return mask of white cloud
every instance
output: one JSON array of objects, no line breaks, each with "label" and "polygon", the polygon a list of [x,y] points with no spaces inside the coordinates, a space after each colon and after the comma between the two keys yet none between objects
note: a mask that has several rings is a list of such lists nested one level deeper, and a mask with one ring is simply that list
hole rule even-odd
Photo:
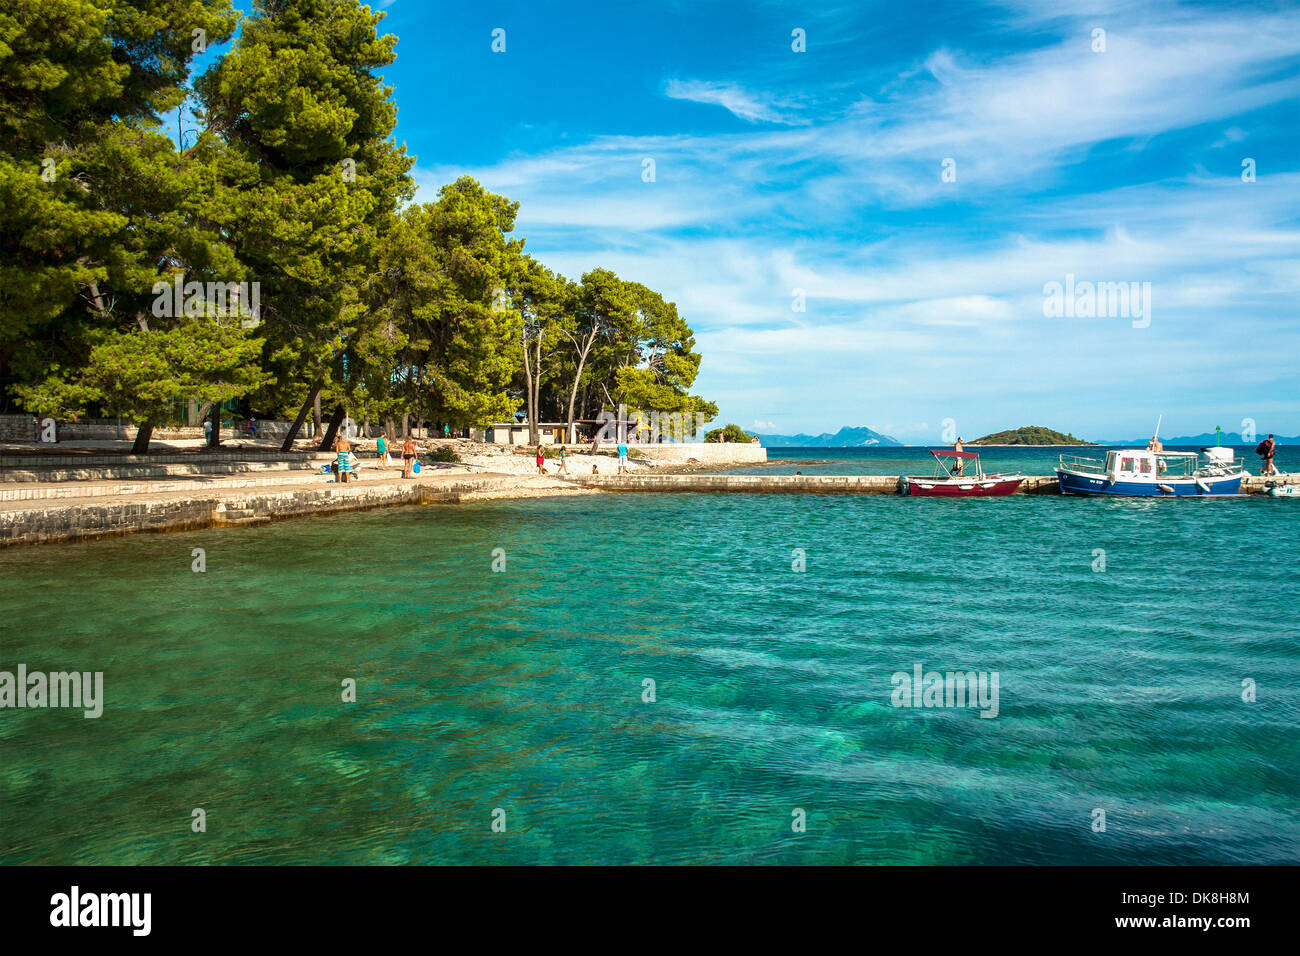
[{"label": "white cloud", "polygon": [[690,101],[703,104],[720,106],[739,118],[752,122],[795,124],[807,122],[779,110],[771,98],[748,90],[735,83],[673,79],[668,81],[665,87],[665,95],[673,99]]},{"label": "white cloud", "polygon": [[[1072,172],[1098,145],[1207,126],[1206,147],[1239,142],[1259,129],[1238,117],[1300,94],[1300,75],[1278,68],[1300,54],[1296,15],[1202,10],[1147,23],[1125,3],[1108,27],[1107,53],[1090,52],[1083,4],[1042,22],[1064,23],[1058,43],[985,62],[946,48],[919,59],[910,73],[805,127],[794,127],[789,102],[734,82],[668,81],[669,97],[722,106],[749,123],[786,124],[704,136],[606,136],[537,156],[518,156],[478,169],[428,168],[419,175],[425,189],[467,172],[522,203],[518,231],[547,264],[572,277],[600,264],[663,291],[692,323],[705,359],[697,390],[716,400],[734,421],[780,407],[786,431],[818,429],[800,409],[859,408],[868,396],[884,406],[872,412],[901,422],[959,417],[945,396],[963,392],[989,409],[1069,429],[1061,383],[1077,382],[1078,395],[1133,394],[1132,368],[1142,368],[1140,396],[1203,381],[1262,408],[1274,386],[1294,379],[1289,357],[1300,351],[1295,302],[1300,295],[1300,175],[1273,162],[1252,185],[1241,182],[1235,161],[1216,168],[1172,168],[1129,186],[1078,188]],[[1068,274],[1092,281],[1151,281],[1154,313],[1151,329],[1043,320],[1041,287]],[[940,160],[957,159],[957,183],[940,181]],[[641,182],[641,159],[656,159],[657,182]],[[795,288],[807,292],[807,312],[790,309]],[[1223,354],[1245,359],[1224,366]]]}]

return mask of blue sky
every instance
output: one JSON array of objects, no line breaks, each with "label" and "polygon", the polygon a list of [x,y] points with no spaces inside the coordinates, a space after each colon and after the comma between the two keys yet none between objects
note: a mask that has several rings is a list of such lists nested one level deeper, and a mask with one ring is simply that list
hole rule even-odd
[{"label": "blue sky", "polygon": [[[1294,4],[1227,5],[1125,2],[881,3],[440,3],[393,0],[382,28],[398,35],[397,62],[385,72],[399,109],[398,137],[416,157],[421,201],[464,172],[521,203],[517,232],[541,261],[571,277],[600,265],[662,291],[692,324],[704,359],[696,390],[719,403],[723,419],[760,432],[817,432],[865,424],[909,442],[937,441],[946,418],[966,437],[1033,422],[1100,439],[1144,435],[1161,412],[1166,435],[1237,429],[1249,417],[1265,432],[1300,434],[1300,9]],[[1081,281],[1151,283],[1150,325],[1136,328],[1129,318],[1044,317],[1044,286],[1069,274]],[[791,50],[794,29],[806,31],[806,53]],[[505,53],[490,50],[495,28],[505,29]],[[642,181],[644,159],[655,160],[655,182]],[[1255,160],[1255,182],[1241,179],[1245,159]],[[945,159],[955,161],[956,181],[942,181]],[[804,290],[805,312],[793,310],[795,290]]]}]

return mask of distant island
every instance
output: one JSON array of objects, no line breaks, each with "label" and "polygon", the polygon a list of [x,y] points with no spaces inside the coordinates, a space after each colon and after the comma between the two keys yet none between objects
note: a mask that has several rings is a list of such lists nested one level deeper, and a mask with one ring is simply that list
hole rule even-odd
[{"label": "distant island", "polygon": [[972,445],[1089,445],[1093,443],[1041,426],[1025,426],[1012,430],[1006,430],[987,435],[968,443]]},{"label": "distant island", "polygon": [[834,434],[826,433],[814,436],[805,434],[787,435],[776,435],[758,434],[761,444],[767,447],[855,447],[880,446],[903,446],[901,442],[892,437],[875,431],[867,426],[851,427],[845,426]]}]

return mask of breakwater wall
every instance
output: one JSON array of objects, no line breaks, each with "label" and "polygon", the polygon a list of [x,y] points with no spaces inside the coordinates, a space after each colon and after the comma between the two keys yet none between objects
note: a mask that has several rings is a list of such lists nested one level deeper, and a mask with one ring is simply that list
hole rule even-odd
[{"label": "breakwater wall", "polygon": [[[814,494],[895,494],[899,492],[900,476],[854,475],[785,475],[635,474],[625,475],[575,475],[570,481],[607,491],[648,492],[809,493]],[[1059,493],[1056,476],[1027,478],[1018,493],[1027,494]]]},{"label": "breakwater wall", "polygon": [[[567,480],[587,486],[614,492],[682,492],[852,494],[894,494],[900,491],[900,476],[852,475],[728,475],[706,474],[648,474],[635,473],[627,475],[576,475]],[[1054,476],[1028,476],[1016,494],[1059,494],[1059,480]],[[1265,479],[1259,476],[1250,476],[1243,482],[1242,491],[1247,494],[1258,494],[1265,491]],[[1300,484],[1300,476],[1288,476],[1277,480],[1284,484]]]},{"label": "breakwater wall", "polygon": [[66,542],[150,531],[175,531],[219,526],[259,524],[279,519],[408,504],[454,503],[508,491],[516,483],[510,476],[468,475],[445,480],[342,484],[333,483],[282,489],[220,489],[157,493],[65,502],[57,498],[12,506],[13,510],[0,512],[0,548],[13,545]]}]

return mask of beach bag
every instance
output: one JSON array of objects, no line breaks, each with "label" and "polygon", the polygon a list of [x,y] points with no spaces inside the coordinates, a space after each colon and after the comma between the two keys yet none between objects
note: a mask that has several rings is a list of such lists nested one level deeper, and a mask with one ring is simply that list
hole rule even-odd
[{"label": "beach bag", "polygon": [[413,467],[413,474],[420,474],[421,470],[421,464],[418,458],[414,460]]}]

